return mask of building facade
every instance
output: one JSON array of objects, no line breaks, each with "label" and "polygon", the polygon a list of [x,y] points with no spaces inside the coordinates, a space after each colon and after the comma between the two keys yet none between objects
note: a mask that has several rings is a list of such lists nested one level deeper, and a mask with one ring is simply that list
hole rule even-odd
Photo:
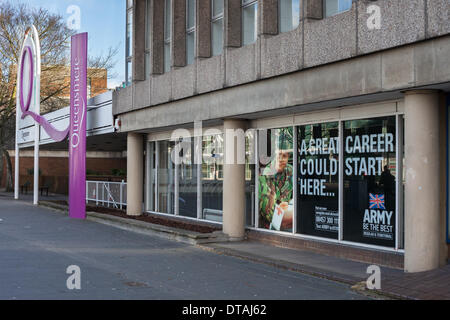
[{"label": "building facade", "polygon": [[233,241],[245,237],[308,249],[357,260],[405,268],[408,273],[434,269],[446,263],[448,256],[448,94],[450,90],[450,4],[448,0],[133,0],[127,0],[127,87],[113,93],[113,113],[120,121],[120,132],[128,134],[127,151],[128,215],[140,215],[143,211],[194,221],[208,221],[222,224],[224,233]]}]

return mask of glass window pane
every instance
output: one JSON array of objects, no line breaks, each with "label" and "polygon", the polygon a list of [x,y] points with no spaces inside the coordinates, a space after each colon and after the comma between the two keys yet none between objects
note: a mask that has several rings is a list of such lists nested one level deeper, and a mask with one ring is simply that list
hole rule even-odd
[{"label": "glass window pane", "polygon": [[170,214],[174,214],[174,165],[171,159],[171,153],[174,147],[174,142],[170,141],[159,141],[159,148],[158,171],[158,212]]},{"label": "glass window pane", "polygon": [[170,72],[171,68],[171,47],[170,43],[165,43],[164,48],[164,72]]},{"label": "glass window pane", "polygon": [[245,45],[250,44],[255,42],[257,38],[257,3],[254,4],[247,7],[243,8],[243,26],[242,31],[243,41],[243,45]]},{"label": "glass window pane", "polygon": [[298,27],[299,23],[300,15],[300,0],[280,0],[280,14],[279,18],[280,24],[280,32],[286,32],[294,29]]},{"label": "glass window pane", "polygon": [[326,17],[331,16],[344,11],[351,9],[352,4],[352,0],[325,0],[324,5],[325,3],[325,15]]},{"label": "glass window pane", "polygon": [[351,9],[352,4],[352,0],[339,0],[339,12],[341,12],[346,11]]},{"label": "glass window pane", "polygon": [[194,62],[195,46],[195,32],[192,32],[187,34],[186,43],[186,62],[188,65],[193,63]]},{"label": "glass window pane", "polygon": [[259,164],[260,168],[259,173],[259,227],[262,228],[281,231],[292,231],[292,225],[294,208],[293,199],[293,127],[286,127],[288,128],[274,129],[261,132],[259,136],[261,140],[259,144]]},{"label": "glass window pane", "polygon": [[223,198],[223,150],[224,146],[223,141],[223,135],[215,135],[213,136],[206,136],[202,138],[202,154],[203,158],[202,169],[202,204],[203,208],[202,213],[203,219],[222,222]]},{"label": "glass window pane", "polygon": [[212,8],[212,13],[213,17],[218,15],[223,14],[224,4],[223,5],[223,0],[213,0],[212,2],[213,10]]},{"label": "glass window pane", "polygon": [[179,194],[179,213],[181,216],[197,218],[197,172],[198,165],[194,162],[195,152],[195,145],[192,138],[179,142],[181,149],[180,155],[182,162],[179,166],[178,172]]},{"label": "glass window pane", "polygon": [[129,61],[127,63],[126,74],[127,72],[127,85],[130,85],[132,82],[132,63],[133,62]]},{"label": "glass window pane", "polygon": [[150,76],[150,69],[151,59],[150,52],[146,52],[145,55],[145,74],[147,80]]},{"label": "glass window pane", "polygon": [[212,54],[213,56],[222,54],[223,48],[223,19],[215,20],[212,24]]},{"label": "glass window pane", "polygon": [[255,131],[247,131],[246,138],[246,155],[245,172],[245,176],[246,210],[246,226],[255,226],[254,220],[255,206],[255,150]]},{"label": "glass window pane", "polygon": [[338,13],[338,0],[325,0],[325,15],[326,17],[331,16],[337,13]]},{"label": "glass window pane", "polygon": [[146,192],[146,211],[155,211],[155,182],[156,168],[155,163],[156,165],[155,158],[155,142],[149,142],[147,146],[147,170],[148,170],[146,183],[147,187]]},{"label": "glass window pane", "polygon": [[145,44],[146,49],[148,49],[150,48],[151,40],[151,9],[151,1],[149,0],[147,0],[146,5],[147,10],[146,17],[146,38],[145,36],[146,46]]},{"label": "glass window pane", "polygon": [[187,5],[187,25],[186,23],[187,29],[189,29],[195,27],[195,0],[188,0],[186,1]]},{"label": "glass window pane", "polygon": [[344,121],[344,155],[345,159],[344,166],[344,215],[343,222],[344,240],[390,247],[395,247],[396,211],[396,180],[397,174],[396,151],[396,123],[395,116],[362,120]]},{"label": "glass window pane", "polygon": [[298,127],[298,148],[297,152],[298,160],[298,191],[297,214],[297,232],[303,234],[329,238],[338,239],[339,225],[339,188],[338,184],[339,180],[339,125],[337,121],[331,123],[317,124]]},{"label": "glass window pane", "polygon": [[126,53],[127,57],[133,56],[132,55],[133,39],[132,33],[133,15],[132,10],[130,10],[128,11],[127,20],[127,48]]},{"label": "glass window pane", "polygon": [[166,40],[171,38],[171,0],[165,0],[165,18],[164,35],[164,39],[166,39]]}]

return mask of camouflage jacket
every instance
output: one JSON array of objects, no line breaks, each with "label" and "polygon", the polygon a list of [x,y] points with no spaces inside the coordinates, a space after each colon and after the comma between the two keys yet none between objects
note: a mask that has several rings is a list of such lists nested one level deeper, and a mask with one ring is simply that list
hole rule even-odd
[{"label": "camouflage jacket", "polygon": [[[292,200],[293,192],[293,166],[288,164],[284,170],[280,173],[276,172],[272,167],[266,167],[263,172],[259,177],[259,200],[260,222],[260,226],[268,229],[272,220],[273,213],[277,202],[289,202]],[[273,192],[275,196],[272,200],[270,195]]]}]

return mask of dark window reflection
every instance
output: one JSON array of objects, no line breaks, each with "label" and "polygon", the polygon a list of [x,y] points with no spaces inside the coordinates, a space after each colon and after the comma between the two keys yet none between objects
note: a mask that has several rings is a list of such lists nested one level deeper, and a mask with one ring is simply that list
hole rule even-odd
[{"label": "dark window reflection", "polygon": [[348,121],[344,122],[344,160],[344,240],[391,247],[395,247],[396,200],[396,177],[397,173],[396,152],[396,135],[395,116],[370,119]]},{"label": "dark window reflection", "polygon": [[298,160],[298,187],[297,228],[298,233],[329,238],[338,239],[339,225],[339,210],[338,206],[339,200],[339,122],[328,123],[309,125],[298,127],[298,148],[297,152]]}]

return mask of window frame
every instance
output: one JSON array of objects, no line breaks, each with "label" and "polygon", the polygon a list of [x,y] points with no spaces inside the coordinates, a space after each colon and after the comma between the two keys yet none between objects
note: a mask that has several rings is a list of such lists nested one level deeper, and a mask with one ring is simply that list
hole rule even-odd
[{"label": "window frame", "polygon": [[144,50],[145,58],[144,62],[145,64],[145,78],[149,80],[151,73],[151,67],[150,69],[151,63],[151,38],[152,34],[151,17],[151,10],[150,12],[151,4],[150,6],[151,0],[146,0],[146,16],[145,20],[146,26],[145,33],[146,31],[145,40],[145,52]]},{"label": "window frame", "polygon": [[[194,2],[194,11],[193,22],[193,26],[189,28],[189,1],[191,0],[186,0],[186,17],[185,21],[186,37],[186,65],[189,65],[195,62],[196,50],[196,33],[197,27],[196,29],[197,21],[196,15],[197,13],[197,0],[193,0]],[[194,37],[194,42],[193,53],[192,62],[188,63],[189,59],[188,58],[188,37],[190,36],[193,35]]]},{"label": "window frame", "polygon": [[133,21],[134,19],[133,6],[128,6],[130,2],[127,2],[126,17],[125,47],[125,86],[131,85],[133,81],[133,61],[132,63],[133,55]]},{"label": "window frame", "polygon": [[[253,44],[257,41],[258,37],[258,8],[259,1],[257,0],[241,0],[241,45],[244,46]],[[254,41],[249,43],[244,44],[244,10],[255,5],[256,5],[256,11],[254,25],[255,30],[254,33]]]},{"label": "window frame", "polygon": [[224,7],[222,7],[222,11],[220,14],[214,15],[214,0],[211,0],[211,56],[217,56],[222,54],[223,52],[223,40],[222,43],[220,53],[215,54],[213,53],[214,39],[214,35],[213,28],[214,24],[219,22],[220,20],[222,23],[222,31],[221,29],[222,37],[222,41],[224,32],[223,28],[224,14]]},{"label": "window frame", "polygon": [[[171,72],[172,58],[171,59],[172,51],[171,45],[172,39],[172,15],[171,17],[172,5],[171,0],[165,0],[164,5],[164,31],[163,29],[164,35],[164,46],[163,51],[164,49],[163,59],[164,57],[163,65],[164,73]],[[169,56],[169,61],[170,62],[166,61],[166,46],[168,46]],[[167,19],[169,16],[170,22],[168,28],[167,27]],[[169,4],[170,13],[167,13],[168,5]],[[166,70],[167,62],[168,63],[168,67]]]},{"label": "window frame", "polygon": [[[256,132],[256,138],[255,142],[256,146],[255,180],[255,203],[254,216],[255,226],[251,227],[247,226],[248,229],[263,232],[281,235],[286,235],[295,238],[321,241],[372,249],[403,253],[405,245],[402,238],[404,231],[405,222],[404,201],[404,188],[402,184],[405,178],[403,174],[404,168],[403,161],[399,161],[404,158],[404,111],[369,114],[365,116],[358,115],[353,117],[342,117],[324,120],[315,120],[299,123],[294,123],[293,125],[265,126],[255,128]],[[339,235],[338,240],[298,233],[296,224],[299,212],[297,211],[298,193],[298,186],[295,182],[293,191],[294,203],[293,228],[292,232],[269,230],[260,227],[259,224],[259,153],[259,131],[292,127],[294,135],[293,140],[294,146],[298,146],[298,139],[297,130],[300,126],[335,122],[339,122],[339,137],[340,145],[344,146],[344,133],[343,126],[345,121],[385,117],[388,116],[396,116],[396,157],[398,165],[398,172],[402,174],[396,180],[396,214],[395,221],[396,225],[395,234],[395,247],[387,247],[383,246],[350,241],[343,239],[343,222],[344,198],[343,188],[344,186],[344,152],[339,152]],[[296,183],[298,179],[298,158],[296,154],[293,158],[294,170],[293,178]]]},{"label": "window frame", "polygon": [[355,2],[355,0],[351,0],[351,4],[350,8],[345,10],[339,11],[339,2],[342,0],[335,0],[338,1],[338,9],[336,13],[329,15],[326,14],[327,0],[323,0],[323,18],[325,18],[332,17],[337,15],[351,10],[352,8],[353,2]]},{"label": "window frame", "polygon": [[[296,121],[292,124],[281,125],[253,126],[254,136],[255,165],[254,169],[255,179],[253,217],[253,226],[246,224],[246,229],[275,234],[284,234],[294,238],[315,240],[364,248],[394,252],[405,253],[403,238],[405,217],[404,206],[404,184],[404,110],[399,110],[395,112],[370,112],[363,114],[339,116],[328,119],[322,119],[306,121]],[[294,186],[293,195],[295,212],[293,218],[293,232],[267,230],[259,227],[259,207],[258,203],[259,195],[259,146],[259,131],[266,129],[275,129],[289,127],[293,127],[293,145],[298,147],[298,130],[299,126],[339,122],[339,136],[340,146],[344,146],[344,121],[361,120],[373,118],[387,117],[388,116],[396,116],[396,159],[398,176],[396,176],[396,210],[395,247],[387,247],[343,240],[343,200],[344,194],[343,190],[344,184],[344,152],[339,152],[339,239],[333,239],[297,233],[297,219],[299,214],[297,210],[298,194],[297,182],[299,177],[298,168],[298,151],[294,151],[293,162],[294,174],[293,172]],[[192,137],[191,143],[194,143],[194,158],[202,160],[197,165],[197,218],[180,216],[179,219],[189,219],[195,221],[205,221],[202,216],[202,193],[203,175],[202,171],[203,161],[203,135]],[[147,191],[154,193],[155,208],[157,208],[158,195],[158,172],[145,181],[154,180],[155,189]],[[157,160],[159,152],[159,142],[171,139],[147,139],[148,144],[154,142],[153,151]],[[147,203],[145,209],[149,212],[173,217],[174,214],[161,213],[156,210],[148,210]],[[147,158],[147,169],[152,164],[148,156],[152,156],[149,151]],[[179,183],[177,174],[174,174],[175,186]],[[207,220],[209,222],[222,226],[221,222]],[[158,160],[154,165],[157,172],[158,169]],[[447,121],[450,121],[448,108]],[[447,104],[450,109],[450,97]],[[447,145],[450,138],[447,134]],[[174,209],[179,206],[175,202]],[[146,187],[150,186],[146,182]]]},{"label": "window frame", "polygon": [[[292,31],[296,29],[300,26],[300,22],[302,6],[302,1],[304,0],[298,0],[299,2],[299,18],[297,22],[297,25],[291,29],[286,31],[282,31],[281,28],[282,23],[281,12],[282,0],[279,0],[278,3],[278,33],[283,33]],[[290,0],[291,1],[291,5],[294,0]]]}]

